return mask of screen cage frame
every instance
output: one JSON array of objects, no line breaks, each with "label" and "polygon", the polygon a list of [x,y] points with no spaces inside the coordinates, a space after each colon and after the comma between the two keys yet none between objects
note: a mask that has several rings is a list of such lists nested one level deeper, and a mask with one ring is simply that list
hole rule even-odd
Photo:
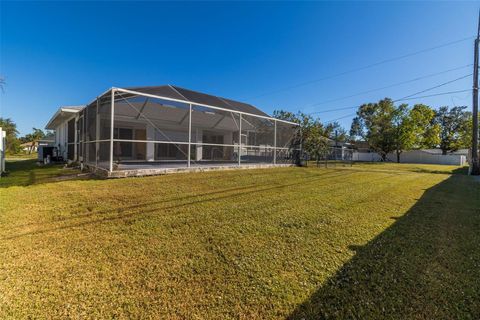
[{"label": "screen cage frame", "polygon": [[[101,170],[106,170],[109,174],[122,169],[118,167],[122,160],[116,160],[116,149],[122,149],[118,146],[124,144],[124,150],[132,149],[128,145],[138,145],[139,149],[151,144],[155,144],[155,155],[158,147],[165,145],[173,145],[184,154],[185,158],[181,168],[190,168],[195,167],[198,161],[195,157],[200,152],[206,152],[203,148],[213,150],[211,154],[227,152],[229,157],[228,166],[234,166],[238,167],[259,164],[282,165],[297,163],[296,159],[302,150],[301,133],[301,128],[299,124],[266,116],[228,109],[211,105],[205,104],[126,89],[113,87],[97,97],[91,102],[78,114],[83,119],[82,124],[78,129],[80,136],[77,140],[79,144],[76,158],[82,161],[85,165]],[[143,117],[145,121],[155,125],[152,121],[142,114],[143,109],[136,107],[128,99],[140,97],[147,99],[157,99],[173,104],[182,105],[185,115],[181,122],[188,120],[188,125],[182,129],[188,130],[188,139],[183,139],[179,141],[168,139],[135,139],[121,138],[115,125],[119,123],[120,102],[125,102]],[[191,123],[197,109],[205,108],[214,112],[230,114],[233,119],[238,121],[237,128],[230,128],[232,135],[237,135],[229,143],[219,142],[200,142],[192,137],[196,125]],[[266,140],[272,145],[256,143],[252,145],[248,144],[252,139],[247,140],[244,133],[247,129],[249,121],[263,124],[268,133],[274,135]],[[282,134],[282,127],[288,127],[292,129],[292,133],[287,132]],[[253,154],[253,160],[249,160],[249,154]],[[260,134],[259,140],[267,139]],[[146,158],[144,162],[150,162]],[[160,128],[154,127],[161,132]],[[211,166],[216,166],[213,162]]]}]

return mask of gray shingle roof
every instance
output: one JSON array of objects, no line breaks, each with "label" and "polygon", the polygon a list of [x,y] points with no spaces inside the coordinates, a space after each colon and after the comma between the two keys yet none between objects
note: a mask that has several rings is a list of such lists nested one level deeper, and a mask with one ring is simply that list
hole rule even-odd
[{"label": "gray shingle roof", "polygon": [[253,105],[229,99],[203,93],[171,85],[161,85],[163,86],[141,87],[131,87],[126,89],[143,93],[162,96],[169,98],[188,101],[188,102],[209,105],[231,110],[263,116],[270,116]]}]

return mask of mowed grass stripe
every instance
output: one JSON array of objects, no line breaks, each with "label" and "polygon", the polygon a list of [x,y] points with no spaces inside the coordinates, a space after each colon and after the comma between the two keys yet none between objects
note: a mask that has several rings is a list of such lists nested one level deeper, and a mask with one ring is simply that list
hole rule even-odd
[{"label": "mowed grass stripe", "polygon": [[[233,318],[282,318],[305,314],[293,311],[304,304],[322,288],[328,287],[333,296],[330,307],[345,300],[344,290],[338,290],[348,282],[335,280],[343,266],[351,264],[372,268],[357,262],[359,255],[364,262],[369,255],[361,253],[388,230],[396,230],[412,212],[423,212],[419,222],[434,221],[430,226],[418,225],[419,234],[424,237],[436,230],[443,230],[445,223],[456,224],[448,211],[450,204],[462,211],[466,220],[460,220],[466,239],[474,243],[479,240],[464,223],[472,221],[471,212],[477,203],[451,187],[471,186],[465,176],[427,172],[438,168],[424,167],[425,173],[414,172],[419,166],[374,170],[366,165],[349,168],[291,168],[201,173],[132,179],[67,181],[8,187],[0,190],[7,202],[2,204],[0,227],[0,314],[13,318],[32,316],[38,317],[107,318]],[[380,253],[374,249],[370,261],[382,261],[398,254],[399,243],[390,239]],[[412,262],[408,277],[420,287],[439,278],[434,274],[429,281]],[[445,184],[449,185],[434,192],[440,195],[455,194],[435,202],[422,200],[432,187]],[[419,241],[408,224],[407,232],[395,232],[399,242]],[[453,262],[449,268],[457,270],[452,277],[470,278],[466,269]],[[432,309],[436,298],[422,306],[412,302],[404,304],[410,308]],[[418,246],[419,265],[424,266],[425,246]],[[440,240],[429,236],[424,241],[434,248],[440,246]],[[400,286],[404,291],[396,290],[399,300],[409,295],[408,288]],[[433,260],[450,257],[447,249],[439,249],[443,254],[433,256]],[[358,284],[369,293],[369,284],[356,278]],[[379,313],[364,309],[380,319],[382,304],[377,303]],[[398,307],[393,296],[383,306]],[[411,292],[427,295],[428,290],[416,290],[414,285]],[[382,279],[382,271],[375,269],[375,279]],[[448,218],[434,215],[441,209]],[[453,315],[447,311],[439,312],[440,316]],[[452,227],[450,232],[455,236],[458,230]],[[451,257],[462,261],[453,251]],[[411,209],[421,201],[423,206]],[[329,286],[331,278],[337,286]],[[476,297],[471,289],[469,298]],[[349,301],[354,310],[356,303]]]}]

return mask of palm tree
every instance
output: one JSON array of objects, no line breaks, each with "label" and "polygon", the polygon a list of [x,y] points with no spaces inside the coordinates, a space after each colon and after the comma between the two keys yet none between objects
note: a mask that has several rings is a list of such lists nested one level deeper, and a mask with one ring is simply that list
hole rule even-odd
[{"label": "palm tree", "polygon": [[31,142],[31,144],[29,148],[29,155],[33,151],[36,145],[38,146],[38,142],[45,137],[45,134],[41,129],[33,128],[33,132],[25,136],[27,142]]},{"label": "palm tree", "polygon": [[9,118],[1,118],[0,116],[0,126],[6,133],[6,150],[12,153],[14,153],[17,151],[19,144],[17,137],[18,133],[17,127],[15,123]]}]

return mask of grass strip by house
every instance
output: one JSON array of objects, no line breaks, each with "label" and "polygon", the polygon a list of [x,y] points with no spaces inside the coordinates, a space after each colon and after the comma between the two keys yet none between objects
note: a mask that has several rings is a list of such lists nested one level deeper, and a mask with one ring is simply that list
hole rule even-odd
[{"label": "grass strip by house", "polygon": [[391,318],[436,319],[440,318],[475,319],[480,315],[480,185],[456,167],[419,165],[367,164],[329,168],[308,167],[209,172],[113,180],[65,180],[59,177],[76,173],[58,166],[38,167],[28,162],[9,162],[10,175],[0,179],[0,319],[35,318],[157,318],[180,319],[246,319]]}]

